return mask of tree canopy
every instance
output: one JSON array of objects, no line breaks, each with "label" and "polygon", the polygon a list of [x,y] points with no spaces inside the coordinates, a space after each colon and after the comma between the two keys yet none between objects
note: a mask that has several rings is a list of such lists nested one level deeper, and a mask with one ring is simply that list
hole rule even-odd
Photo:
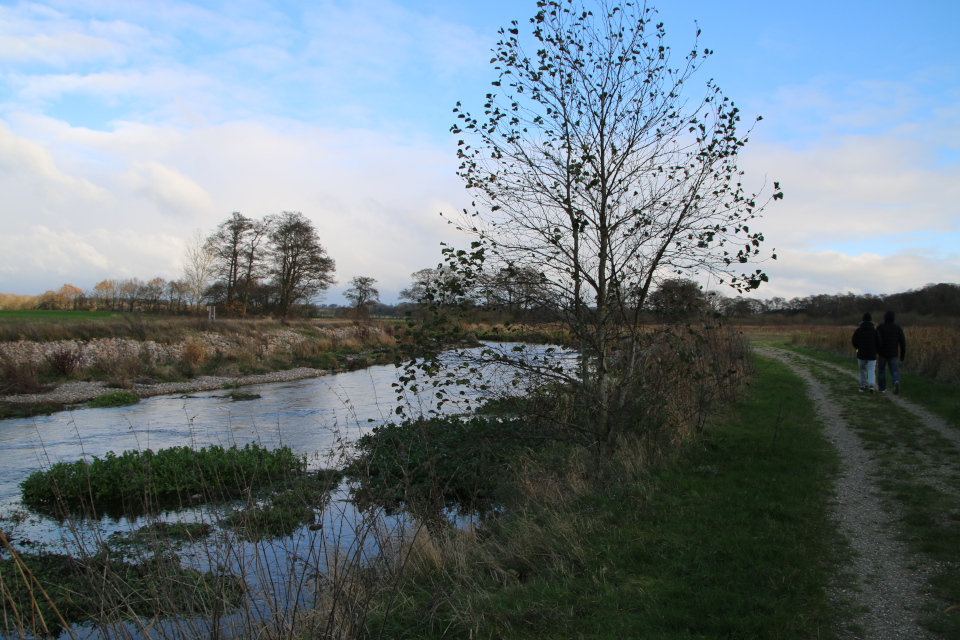
[{"label": "tree canopy", "polygon": [[[575,376],[547,363],[538,370],[563,379],[582,404],[585,424],[570,425],[607,444],[617,438],[643,394],[638,368],[646,343],[640,321],[650,293],[668,279],[710,277],[743,292],[757,287],[768,278],[760,269],[747,270],[746,264],[759,258],[763,235],[751,226],[767,204],[747,188],[737,162],[750,130],[741,132],[741,112],[711,79],[695,88],[694,77],[711,52],[696,41],[679,60],[667,44],[664,26],[646,4],[575,0],[539,0],[528,39],[522,39],[518,22],[501,31],[492,62],[498,76],[483,103],[482,115],[474,116],[458,102],[453,133],[465,135],[458,143],[459,174],[476,200],[454,223],[474,237],[473,251],[447,253],[449,271],[460,275],[461,285],[482,286],[485,274],[505,274],[485,282],[523,284],[524,304],[546,309],[576,338],[583,363]],[[518,359],[516,365],[530,376],[530,360]],[[776,182],[771,199],[783,197]]]}]

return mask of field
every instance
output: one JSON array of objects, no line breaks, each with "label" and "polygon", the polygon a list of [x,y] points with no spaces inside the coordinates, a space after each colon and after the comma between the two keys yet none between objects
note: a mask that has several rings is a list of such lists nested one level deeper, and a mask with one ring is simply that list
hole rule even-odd
[{"label": "field", "polygon": [[44,310],[30,309],[32,310],[0,310],[0,323],[30,321],[76,321],[111,318],[118,318],[122,316],[120,312],[97,311]]}]

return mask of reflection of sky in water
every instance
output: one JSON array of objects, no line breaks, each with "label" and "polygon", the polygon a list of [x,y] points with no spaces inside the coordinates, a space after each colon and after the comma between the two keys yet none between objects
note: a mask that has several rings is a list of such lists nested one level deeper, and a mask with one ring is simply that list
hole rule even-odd
[{"label": "reflection of sky in water", "polygon": [[[74,461],[86,455],[102,456],[109,451],[159,449],[176,446],[239,445],[256,442],[271,448],[284,444],[307,457],[312,468],[330,465],[339,448],[381,422],[394,418],[397,401],[396,384],[399,370],[392,364],[317,378],[245,388],[262,396],[259,400],[237,402],[217,397],[225,391],[197,392],[194,397],[162,396],[147,398],[137,405],[104,409],[81,408],[44,417],[3,421],[0,425],[0,503],[8,503],[19,496],[18,484],[32,471],[59,461]],[[515,344],[490,345],[516,356],[511,350]],[[428,394],[425,406],[416,408],[429,409],[434,401]],[[534,347],[540,354],[546,347]]]},{"label": "reflection of sky in water", "polygon": [[[259,400],[235,402],[217,396],[226,392],[196,392],[193,397],[164,396],[147,398],[137,405],[106,409],[82,408],[45,417],[0,421],[0,504],[13,508],[19,501],[19,485],[32,471],[58,461],[74,461],[86,455],[102,456],[107,452],[150,448],[156,450],[173,446],[240,445],[254,441],[271,448],[283,444],[308,457],[311,468],[337,466],[348,443],[378,424],[396,417],[397,392],[393,386],[400,372],[393,364],[310,379],[245,388],[262,396]],[[182,561],[201,570],[224,565],[246,578],[251,590],[247,605],[262,610],[257,616],[267,618],[273,603],[290,603],[314,593],[301,582],[324,571],[329,552],[370,553],[378,548],[380,537],[405,526],[400,519],[379,514],[376,525],[350,504],[345,486],[331,496],[330,504],[319,517],[324,529],[315,533],[304,527],[290,537],[251,543],[235,539],[225,547],[220,537],[201,541],[181,551]],[[76,551],[77,545],[93,550],[113,532],[130,532],[147,523],[147,519],[78,521],[64,527],[47,518],[32,517],[23,523],[1,522],[0,527],[20,543],[31,540],[50,543]],[[174,513],[157,514],[159,520],[201,521],[215,524],[232,505],[207,505]],[[514,343],[488,346],[517,357]],[[423,410],[431,408],[436,400],[424,393]],[[494,378],[502,374],[494,367],[487,367],[485,377]],[[547,347],[534,346],[529,351],[541,355]],[[77,637],[100,637],[95,631],[89,636],[81,630]],[[191,621],[202,628],[206,621]],[[456,405],[448,405],[444,410],[456,410]],[[470,377],[477,383],[480,374]]]}]

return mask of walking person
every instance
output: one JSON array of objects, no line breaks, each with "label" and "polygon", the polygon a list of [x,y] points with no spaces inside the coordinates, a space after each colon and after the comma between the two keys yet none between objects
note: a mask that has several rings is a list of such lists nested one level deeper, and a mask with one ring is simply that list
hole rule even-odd
[{"label": "walking person", "polygon": [[885,368],[889,367],[894,395],[899,395],[900,389],[899,363],[904,361],[906,348],[905,335],[901,326],[895,323],[895,314],[891,309],[884,313],[884,322],[877,327],[882,343],[878,352],[877,367],[877,382],[880,393],[884,393],[886,386]]},{"label": "walking person", "polygon": [[863,315],[861,324],[855,331],[852,338],[852,343],[856,350],[859,368],[860,393],[868,387],[871,394],[875,389],[875,374],[876,362],[882,343],[882,339],[880,334],[873,323],[871,314],[868,312]]}]

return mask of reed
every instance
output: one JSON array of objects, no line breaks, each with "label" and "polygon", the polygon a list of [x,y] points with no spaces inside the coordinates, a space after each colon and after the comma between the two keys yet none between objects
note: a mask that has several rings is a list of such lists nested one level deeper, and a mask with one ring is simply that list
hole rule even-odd
[{"label": "reed", "polygon": [[[906,326],[904,329],[907,341],[906,358],[900,366],[902,371],[928,377],[939,381],[951,383],[960,383],[960,327],[940,327]],[[854,327],[820,327],[810,327],[792,334],[791,344],[815,349],[843,356],[856,357],[851,341]]]}]

